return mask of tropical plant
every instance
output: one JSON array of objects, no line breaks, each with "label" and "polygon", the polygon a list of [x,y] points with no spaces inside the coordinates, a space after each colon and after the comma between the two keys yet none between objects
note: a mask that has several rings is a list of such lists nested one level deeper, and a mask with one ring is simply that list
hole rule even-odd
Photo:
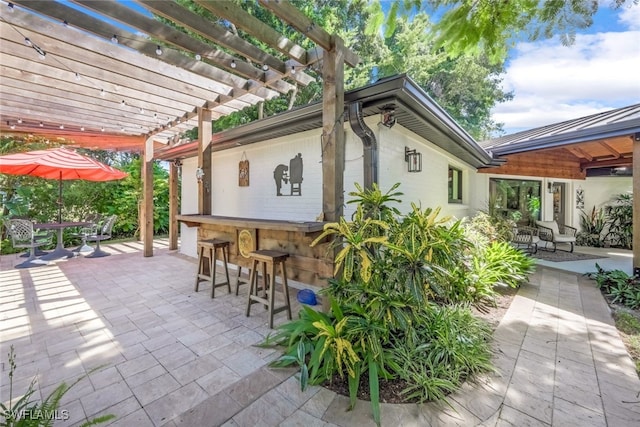
[{"label": "tropical plant", "polygon": [[596,272],[590,272],[585,275],[596,281],[598,287],[605,295],[611,299],[611,302],[620,304],[628,307],[632,309],[640,309],[640,278],[630,276],[622,270],[606,270],[596,263]]},{"label": "tropical plant", "polygon": [[[53,426],[55,419],[67,420],[70,414],[67,409],[60,409],[61,401],[65,394],[73,387],[92,372],[77,379],[76,381],[69,385],[63,382],[54,389],[51,393],[40,402],[33,402],[31,399],[35,392],[35,377],[30,383],[25,393],[19,398],[17,402],[13,403],[13,378],[17,367],[14,347],[12,344],[8,354],[9,374],[9,393],[8,406],[0,401],[0,411],[4,417],[4,421],[0,423],[0,427],[48,427]],[[103,423],[116,418],[111,414],[97,417],[91,420],[86,420],[80,427],[86,427]]]},{"label": "tropical plant", "polygon": [[603,232],[606,224],[606,219],[604,210],[601,208],[598,209],[594,206],[588,215],[585,211],[581,211],[580,218],[581,230],[576,237],[576,244],[586,246],[599,247],[604,246]]},{"label": "tropical plant", "polygon": [[605,238],[610,240],[612,245],[619,246],[628,249],[632,249],[633,239],[633,196],[630,194],[620,194],[615,196],[612,202],[605,206],[605,212],[608,232]]},{"label": "tropical plant", "polygon": [[[469,307],[461,305],[445,305],[454,302],[469,302],[485,297],[489,287],[501,284],[512,286],[526,277],[532,263],[520,252],[497,240],[481,251],[465,238],[463,222],[440,216],[440,209],[423,209],[412,203],[410,212],[403,216],[387,203],[399,202],[396,184],[385,194],[377,186],[367,191],[357,186],[358,191],[351,194],[358,205],[351,221],[341,218],[339,222],[326,224],[324,231],[311,245],[334,237],[331,248],[335,252],[336,276],[323,291],[330,302],[330,311],[326,315],[304,306],[299,319],[282,325],[274,336],[267,338],[265,345],[284,345],[284,353],[273,365],[280,366],[299,365],[301,386],[331,382],[335,376],[347,377],[351,406],[355,404],[363,375],[367,375],[369,391],[374,421],[380,422],[379,393],[381,380],[403,380],[408,384],[404,395],[417,401],[443,398],[464,380],[490,368],[489,332],[485,324],[472,317]],[[470,271],[466,263],[481,252],[486,259],[477,273],[484,281],[482,290],[472,290],[468,282],[462,282],[459,278]],[[453,285],[464,283],[459,289],[452,290]],[[451,296],[456,291],[460,296]]]}]

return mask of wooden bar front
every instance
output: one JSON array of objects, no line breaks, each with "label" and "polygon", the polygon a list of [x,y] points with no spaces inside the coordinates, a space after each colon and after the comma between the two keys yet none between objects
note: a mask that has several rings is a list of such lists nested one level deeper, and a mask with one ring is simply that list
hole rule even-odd
[{"label": "wooden bar front", "polygon": [[309,246],[323,231],[324,222],[304,222],[242,218],[193,214],[195,215],[176,215],[177,220],[190,227],[198,227],[198,239],[205,239],[218,238],[230,241],[230,263],[246,268],[250,267],[249,259],[245,256],[249,250],[275,250],[288,253],[290,257],[287,261],[287,273],[288,279],[315,286],[323,287],[327,286],[327,279],[333,277],[334,264],[328,238],[314,247]]}]

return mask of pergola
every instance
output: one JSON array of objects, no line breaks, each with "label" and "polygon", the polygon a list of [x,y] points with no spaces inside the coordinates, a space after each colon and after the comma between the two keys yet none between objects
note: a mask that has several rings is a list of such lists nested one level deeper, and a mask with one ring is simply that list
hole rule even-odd
[{"label": "pergola", "polygon": [[[312,49],[305,49],[256,18],[235,1],[195,0],[195,4],[209,13],[207,18],[171,0],[106,1],[102,0],[18,0],[13,2],[0,1],[0,67],[2,78],[0,102],[0,131],[4,134],[36,135],[51,139],[62,138],[84,148],[136,151],[143,153],[144,208],[140,220],[146,256],[152,256],[153,208],[152,164],[155,149],[175,145],[184,131],[199,126],[198,157],[204,176],[199,185],[199,214],[211,214],[211,196],[204,189],[210,186],[212,120],[291,91],[316,79],[305,70],[312,69],[323,77],[323,133],[326,146],[323,162],[323,209],[328,220],[336,220],[341,215],[343,192],[344,137],[342,130],[344,98],[344,64],[355,66],[359,58],[336,36],[328,33],[285,0],[259,0],[259,5],[314,43]],[[170,174],[171,200],[177,199],[177,169],[172,164]],[[247,35],[279,53],[274,55],[246,40],[241,35]],[[177,246],[177,224],[173,221],[170,230],[172,246]],[[171,219],[175,217],[176,204],[172,203]]]}]

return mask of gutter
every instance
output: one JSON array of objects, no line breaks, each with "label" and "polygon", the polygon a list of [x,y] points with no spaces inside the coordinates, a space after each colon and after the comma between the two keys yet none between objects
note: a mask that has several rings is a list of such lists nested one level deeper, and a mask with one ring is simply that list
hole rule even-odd
[{"label": "gutter", "polygon": [[378,144],[374,133],[364,122],[361,102],[353,102],[348,105],[348,119],[352,129],[356,135],[360,138],[363,144],[363,153],[364,189],[372,189],[374,183],[378,184]]}]

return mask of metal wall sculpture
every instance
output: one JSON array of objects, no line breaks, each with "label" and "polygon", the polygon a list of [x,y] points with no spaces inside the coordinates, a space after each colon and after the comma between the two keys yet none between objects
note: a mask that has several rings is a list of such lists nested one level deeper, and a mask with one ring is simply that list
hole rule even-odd
[{"label": "metal wall sculpture", "polygon": [[274,179],[276,186],[276,196],[282,196],[287,194],[282,194],[282,184],[290,184],[290,192],[287,196],[301,196],[302,192],[301,187],[303,180],[303,161],[301,153],[299,153],[289,161],[289,166],[282,164],[277,165],[274,171]]},{"label": "metal wall sculpture", "polygon": [[245,153],[243,152],[241,159],[239,163],[239,187],[249,187],[249,162],[247,158]]}]

